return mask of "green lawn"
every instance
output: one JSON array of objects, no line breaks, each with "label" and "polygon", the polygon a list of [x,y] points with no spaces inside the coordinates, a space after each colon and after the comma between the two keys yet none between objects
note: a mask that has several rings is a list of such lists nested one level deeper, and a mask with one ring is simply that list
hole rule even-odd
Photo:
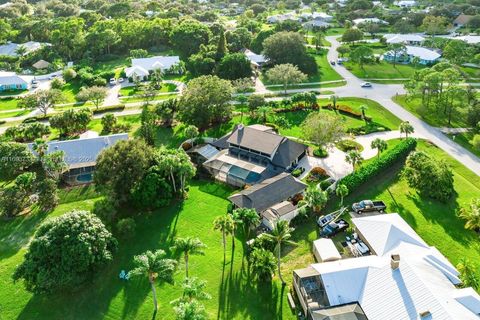
[{"label": "green lawn", "polygon": [[77,102],[76,97],[76,96],[79,92],[81,88],[81,84],[77,81],[73,81],[68,83],[63,86],[62,91],[63,94],[65,99],[64,103],[68,103]]},{"label": "green lawn", "polygon": [[[141,102],[145,101],[145,98],[140,96],[134,96],[130,97],[126,96],[128,97],[120,97],[122,103],[126,103]],[[178,95],[175,93],[171,93],[173,94],[162,95],[158,95],[152,98],[154,100],[164,100],[176,97]]]},{"label": "green lawn", "polygon": [[[132,87],[125,87],[120,89],[120,95],[123,96],[141,95],[144,91],[140,88],[138,91],[135,86],[130,86]],[[159,93],[174,92],[176,89],[176,85],[171,83],[163,83],[161,89],[156,91]]]},{"label": "green lawn", "polygon": [[444,116],[442,112],[438,112],[432,105],[431,110],[426,109],[422,104],[421,98],[409,98],[408,100],[406,95],[399,95],[393,98],[393,100],[409,111],[416,116],[426,122],[432,126],[439,127],[468,127],[464,114],[460,112],[453,112],[451,124],[449,124],[446,116]]},{"label": "green lawn", "polygon": [[330,28],[325,32],[326,36],[341,35],[345,32],[346,29],[344,28]]},{"label": "green lawn", "polygon": [[0,119],[23,116],[29,113],[31,111],[29,110],[20,110],[20,111],[2,112],[0,114]]},{"label": "green lawn", "polygon": [[480,77],[480,68],[466,67],[462,67],[464,66],[458,68],[466,75],[467,79],[467,82],[469,79],[467,78],[476,78],[477,82]]},{"label": "green lawn", "polygon": [[[39,223],[46,219],[63,214],[75,208],[89,210],[97,199],[95,193],[88,191],[69,191],[78,194],[82,192],[90,193],[94,197],[75,202],[65,201],[52,213],[48,215],[37,213],[8,222],[1,222],[0,227],[1,250],[0,281],[2,288],[0,292],[0,308],[4,319],[146,319],[151,317],[153,307],[150,289],[146,278],[132,279],[125,283],[117,277],[122,269],[128,270],[132,268],[132,257],[146,250],[165,249],[168,253],[174,237],[198,236],[208,247],[205,256],[192,256],[190,260],[190,274],[207,281],[207,291],[213,298],[204,303],[210,318],[231,319],[296,319],[288,307],[287,297],[288,287],[283,290],[277,279],[270,283],[260,283],[250,278],[243,252],[241,241],[236,239],[235,250],[227,249],[227,260],[223,261],[221,234],[212,230],[212,223],[215,217],[225,213],[228,203],[227,196],[231,194],[231,189],[218,184],[202,181],[193,183],[190,188],[188,199],[152,213],[142,213],[136,216],[137,230],[135,236],[127,241],[121,241],[113,262],[104,270],[94,276],[92,282],[71,293],[60,292],[50,296],[35,296],[26,291],[21,283],[14,284],[10,278],[16,264],[20,263],[25,252],[24,248]],[[169,302],[181,296],[180,284],[184,276],[184,266],[181,259],[179,269],[175,275],[176,285],[162,284],[156,286],[159,299],[159,311],[157,319],[174,319],[173,310]]]},{"label": "green lawn", "polygon": [[20,108],[18,106],[19,99],[17,98],[3,98],[1,99],[0,100],[0,111],[12,110]]},{"label": "green lawn", "polygon": [[344,63],[346,68],[352,72],[356,76],[363,79],[388,79],[405,78],[409,78],[413,75],[416,70],[420,70],[422,67],[415,68],[411,65],[397,64],[395,67],[393,64],[383,61],[381,61],[378,63],[364,65],[363,69],[357,64],[349,62]]},{"label": "green lawn", "polygon": [[462,133],[453,135],[449,134],[447,136],[451,139],[471,152],[480,158],[480,150],[475,149],[471,143],[470,141],[473,139],[474,133],[472,132],[465,132],[467,133]]}]

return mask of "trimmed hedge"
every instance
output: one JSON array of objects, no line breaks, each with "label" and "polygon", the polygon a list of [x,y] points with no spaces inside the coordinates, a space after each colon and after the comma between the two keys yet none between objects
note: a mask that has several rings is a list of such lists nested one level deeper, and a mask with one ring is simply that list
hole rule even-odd
[{"label": "trimmed hedge", "polygon": [[339,183],[346,185],[349,190],[354,190],[373,178],[384,170],[390,167],[398,161],[404,161],[410,152],[416,148],[417,142],[414,138],[408,138],[403,141],[392,149],[385,152],[377,159],[373,160],[373,161],[341,179]]},{"label": "trimmed hedge", "polygon": [[45,116],[41,115],[43,116],[34,116],[25,118],[22,122],[23,123],[30,123],[42,121],[48,120],[50,117],[50,115]]},{"label": "trimmed hedge", "polygon": [[125,105],[123,104],[118,104],[120,105],[115,105],[103,107],[99,107],[98,109],[94,109],[92,110],[93,114],[99,114],[107,112],[123,111],[125,109]]}]

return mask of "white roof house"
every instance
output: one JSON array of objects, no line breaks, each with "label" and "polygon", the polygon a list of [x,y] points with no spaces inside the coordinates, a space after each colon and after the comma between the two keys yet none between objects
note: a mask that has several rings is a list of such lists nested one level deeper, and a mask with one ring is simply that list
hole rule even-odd
[{"label": "white roof house", "polygon": [[355,26],[358,26],[363,24],[370,23],[379,24],[388,25],[388,22],[375,17],[373,18],[362,18],[354,19],[353,22]]},{"label": "white roof house", "polygon": [[418,45],[424,42],[426,40],[423,36],[415,34],[384,34],[383,37],[386,41],[387,44],[401,43],[403,44]]},{"label": "white roof house", "polygon": [[416,1],[414,0],[402,0],[398,1],[395,1],[394,4],[395,5],[399,7],[406,8],[410,8],[416,6]]},{"label": "white roof house", "polygon": [[[403,54],[397,54],[396,58],[398,62],[403,62],[410,63],[412,58],[417,57],[420,59],[419,63],[425,65],[431,64],[437,61],[441,57],[440,53],[434,50],[423,47],[414,46],[410,46],[406,45]],[[383,59],[387,61],[392,61],[395,59],[395,55],[391,50],[383,54]]]},{"label": "white roof house", "polygon": [[476,35],[467,35],[463,36],[453,37],[451,39],[457,40],[461,40],[469,44],[476,44],[480,43],[480,36]]},{"label": "white roof house", "polygon": [[247,48],[244,52],[244,53],[249,61],[250,59],[251,64],[255,66],[260,66],[266,62],[266,58],[262,55],[261,54],[257,54],[248,49]]},{"label": "white roof house", "polygon": [[18,56],[17,51],[19,47],[24,47],[25,49],[25,54],[27,54],[35,51],[40,49],[43,46],[48,45],[50,44],[31,41],[22,44],[12,43],[14,42],[9,42],[3,45],[0,45],[0,55],[12,56],[14,57]]},{"label": "white roof house", "polygon": [[295,21],[299,21],[299,19],[294,12],[288,12],[290,13],[281,14],[270,16],[268,16],[266,20],[268,24],[273,24],[286,21],[288,20]]},{"label": "white roof house", "polygon": [[[471,288],[459,289],[455,286],[461,283],[458,277],[458,272],[444,256],[434,247],[429,247],[398,214],[386,214],[352,219],[359,235],[371,248],[377,254],[310,265],[317,272],[326,296],[327,308],[352,303],[358,303],[366,316],[370,320],[398,319],[435,320],[439,319],[446,320],[478,320],[480,311],[480,296]],[[315,310],[310,311],[315,315]]]},{"label": "white roof house", "polygon": [[179,56],[157,56],[153,57],[145,58],[132,59],[132,66],[125,69],[126,76],[131,77],[134,75],[141,77],[145,77],[149,75],[151,71],[158,69],[165,70],[169,70],[173,66],[180,63]]}]

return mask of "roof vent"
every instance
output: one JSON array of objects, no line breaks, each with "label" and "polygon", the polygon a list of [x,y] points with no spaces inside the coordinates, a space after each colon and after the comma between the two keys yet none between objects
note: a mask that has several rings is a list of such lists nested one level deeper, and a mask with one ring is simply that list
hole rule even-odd
[{"label": "roof vent", "polygon": [[424,320],[429,319],[431,319],[431,315],[432,316],[430,311],[426,310],[428,311],[424,311],[419,313],[420,319]]},{"label": "roof vent", "polygon": [[395,270],[399,268],[400,260],[400,255],[398,254],[392,254],[391,257],[391,266],[392,270]]}]

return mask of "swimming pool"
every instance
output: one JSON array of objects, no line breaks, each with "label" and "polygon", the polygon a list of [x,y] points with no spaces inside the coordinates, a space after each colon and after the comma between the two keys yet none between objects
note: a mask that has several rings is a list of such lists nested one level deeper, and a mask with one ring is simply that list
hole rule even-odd
[{"label": "swimming pool", "polygon": [[93,177],[92,173],[86,173],[84,174],[79,175],[76,177],[76,181],[80,183],[88,183],[93,181]]}]

